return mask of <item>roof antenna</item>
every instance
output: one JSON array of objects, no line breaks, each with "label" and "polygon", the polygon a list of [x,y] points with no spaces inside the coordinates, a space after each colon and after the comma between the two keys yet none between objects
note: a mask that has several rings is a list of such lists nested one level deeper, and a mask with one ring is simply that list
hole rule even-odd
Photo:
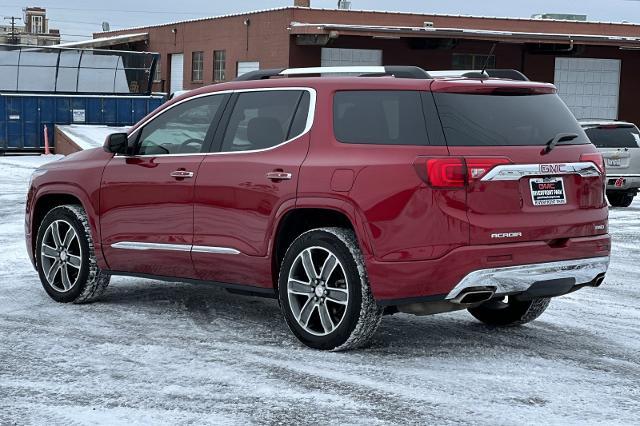
[{"label": "roof antenna", "polygon": [[484,64],[482,69],[480,72],[481,75],[484,75],[485,71],[488,66],[490,60],[494,53],[495,49],[497,45],[497,42],[494,42],[488,56],[487,57]]}]

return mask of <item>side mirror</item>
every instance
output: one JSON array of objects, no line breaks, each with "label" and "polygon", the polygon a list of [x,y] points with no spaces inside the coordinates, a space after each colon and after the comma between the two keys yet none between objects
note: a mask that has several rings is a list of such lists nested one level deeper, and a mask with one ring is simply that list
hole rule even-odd
[{"label": "side mirror", "polygon": [[128,137],[127,133],[115,133],[108,136],[104,145],[105,151],[116,154],[126,154],[128,146]]}]

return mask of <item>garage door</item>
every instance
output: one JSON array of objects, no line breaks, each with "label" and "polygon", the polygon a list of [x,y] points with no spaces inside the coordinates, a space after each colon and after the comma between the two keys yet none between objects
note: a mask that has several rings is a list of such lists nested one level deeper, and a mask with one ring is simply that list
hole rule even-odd
[{"label": "garage door", "polygon": [[334,66],[377,66],[382,65],[382,51],[373,49],[356,49],[334,48],[322,48],[321,57],[321,66],[325,67]]},{"label": "garage door", "polygon": [[183,90],[184,72],[184,55],[180,53],[180,54],[171,54],[170,83],[170,94],[180,90]]},{"label": "garage door", "polygon": [[560,96],[578,119],[586,118],[601,119],[618,119],[618,113],[621,61],[609,59],[575,58],[556,58],[555,65],[555,75],[554,80]]}]

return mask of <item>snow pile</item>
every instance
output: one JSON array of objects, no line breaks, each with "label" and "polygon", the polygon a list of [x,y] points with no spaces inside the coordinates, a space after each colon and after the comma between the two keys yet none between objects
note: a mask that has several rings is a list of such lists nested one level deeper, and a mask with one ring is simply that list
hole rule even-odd
[{"label": "snow pile", "polygon": [[120,127],[100,125],[58,125],[57,128],[61,130],[64,134],[83,150],[99,147],[103,146],[107,136],[114,133],[126,133],[131,127]]}]

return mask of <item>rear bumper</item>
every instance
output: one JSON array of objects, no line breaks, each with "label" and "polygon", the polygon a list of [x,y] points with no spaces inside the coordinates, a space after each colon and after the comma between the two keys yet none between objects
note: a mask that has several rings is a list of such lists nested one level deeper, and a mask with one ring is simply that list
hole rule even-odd
[{"label": "rear bumper", "polygon": [[576,285],[587,283],[606,270],[610,253],[610,235],[604,234],[595,236],[571,238],[558,245],[557,242],[550,244],[546,241],[467,246],[455,249],[439,259],[407,262],[382,262],[369,257],[366,261],[367,271],[374,298],[382,305],[398,305],[423,301],[453,299],[462,288],[469,286],[486,286],[488,282],[493,282],[498,292],[506,292],[510,288],[518,290],[536,282],[557,279],[575,278]]},{"label": "rear bumper", "polygon": [[609,265],[609,256],[600,257],[525,265],[477,270],[466,275],[448,294],[445,299],[449,300],[457,297],[463,292],[471,288],[480,286],[489,288],[494,291],[494,295],[504,295],[524,292],[530,289],[536,283],[567,279],[572,280],[572,286],[584,285],[593,281],[599,276],[605,274]]},{"label": "rear bumper", "polygon": [[[623,190],[636,189],[640,188],[640,175],[619,175],[611,174],[606,176],[606,190]],[[622,186],[616,186],[615,182],[622,177]]]}]

